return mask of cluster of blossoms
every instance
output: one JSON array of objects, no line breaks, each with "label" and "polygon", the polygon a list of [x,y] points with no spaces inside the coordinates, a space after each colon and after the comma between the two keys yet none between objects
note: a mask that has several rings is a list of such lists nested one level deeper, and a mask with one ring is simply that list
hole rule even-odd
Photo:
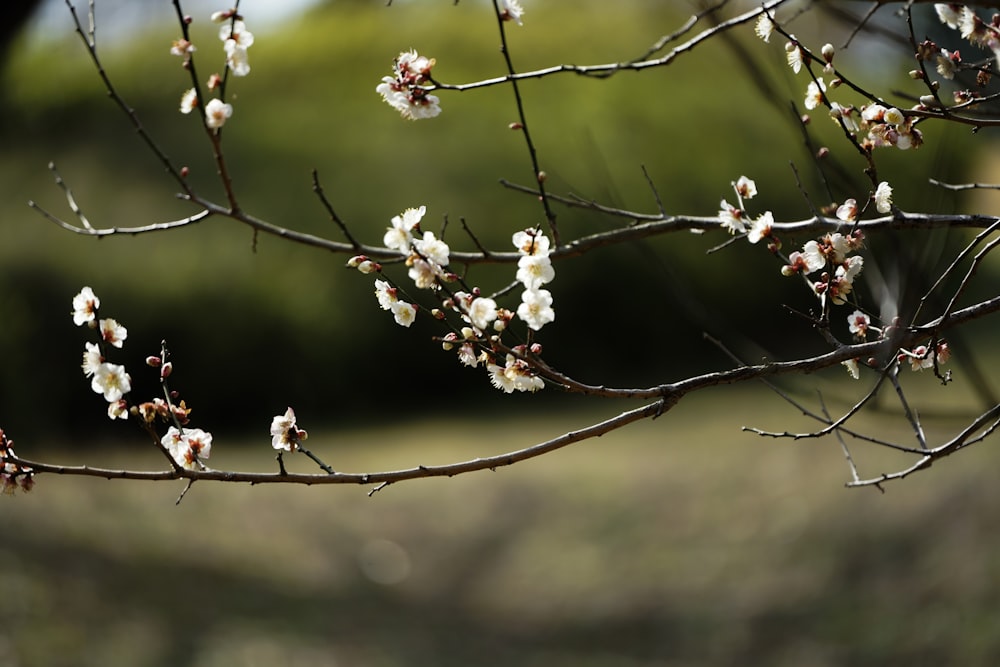
[{"label": "cluster of blossoms", "polygon": [[34,487],[33,472],[31,468],[14,462],[16,455],[13,449],[13,441],[8,439],[4,431],[0,428],[0,492],[9,495],[15,493],[19,488],[26,493]]},{"label": "cluster of blossoms", "polygon": [[[254,35],[247,30],[244,21],[234,10],[214,12],[211,17],[212,22],[221,23],[218,35],[223,44],[223,48],[226,56],[226,66],[233,76],[241,77],[249,74],[248,49],[254,42]],[[207,127],[214,130],[220,129],[233,114],[233,106],[218,98],[213,98],[206,103],[204,109],[204,120]],[[185,67],[189,67],[191,55],[197,48],[185,38],[174,42],[170,50],[171,54],[183,57]],[[190,88],[182,94],[179,110],[184,114],[190,114],[199,104],[197,88]],[[207,82],[207,89],[214,92],[221,86],[223,79],[218,73],[212,73]]]},{"label": "cluster of blossoms", "polygon": [[[915,126],[917,118],[896,108],[889,108],[876,102],[857,108],[851,105],[842,105],[829,99],[828,93],[842,83],[836,74],[833,64],[835,49],[830,43],[821,48],[821,56],[824,62],[824,74],[836,77],[827,83],[823,77],[814,77],[808,82],[803,105],[808,111],[823,106],[828,107],[831,118],[851,134],[862,148],[867,149],[891,146],[903,150],[919,147],[923,142],[922,134]],[[811,57],[793,36],[785,45],[787,61],[793,72],[798,73],[811,62]],[[755,33],[767,43],[776,27],[772,18],[766,13],[762,13],[755,26]],[[926,100],[921,100],[920,108],[926,108]]]},{"label": "cluster of blossoms", "polygon": [[112,318],[99,319],[98,314],[100,300],[90,287],[84,287],[73,299],[73,321],[78,326],[85,325],[99,332],[100,343],[86,343],[83,355],[82,369],[85,376],[91,378],[91,386],[94,392],[101,394],[108,403],[108,416],[112,419],[120,418],[125,419],[128,415],[128,405],[123,397],[131,391],[131,378],[122,365],[111,363],[104,356],[105,345],[121,349],[127,336],[127,329]]},{"label": "cluster of blossoms", "polygon": [[755,244],[765,238],[770,239],[772,252],[780,248],[780,242],[773,236],[772,231],[774,220],[772,212],[767,211],[751,221],[744,208],[744,201],[749,200],[757,195],[756,182],[742,175],[733,185],[737,197],[738,205],[730,205],[726,199],[721,200],[718,216],[721,226],[731,234],[747,234],[748,240]]},{"label": "cluster of blossoms", "polygon": [[376,88],[376,92],[380,94],[385,102],[400,112],[403,118],[414,120],[437,117],[441,111],[438,97],[429,93],[433,88],[424,85],[432,82],[430,72],[435,63],[434,59],[421,56],[414,50],[400,53],[393,63],[393,76],[386,76]]},{"label": "cluster of blossoms", "polygon": [[[127,329],[112,319],[99,319],[100,300],[90,287],[84,287],[73,299],[73,318],[76,325],[85,325],[100,332],[99,343],[86,343],[82,366],[85,375],[92,378],[92,389],[108,401],[108,414],[111,419],[136,417],[150,433],[155,433],[157,424],[171,424],[160,440],[160,444],[178,466],[191,470],[205,469],[203,460],[210,457],[213,435],[201,429],[188,427],[190,410],[175,391],[170,391],[166,384],[173,371],[173,363],[165,359],[166,350],[159,356],[146,357],[146,365],[158,369],[168,400],[157,398],[130,407],[125,397],[131,390],[131,378],[123,366],[108,362],[104,356],[107,346],[122,348],[127,335]],[[297,426],[294,410],[290,406],[284,414],[273,418],[270,430],[273,449],[293,452],[299,450],[299,443],[307,438],[307,433]],[[30,488],[30,470],[19,468],[3,460],[14,453],[0,430],[0,460],[5,491],[16,478],[25,489]]]},{"label": "cluster of blossoms", "polygon": [[[919,345],[912,350],[900,349],[895,360],[900,363],[909,362],[912,371],[917,371],[932,368],[936,365],[945,364],[950,359],[951,351],[947,342],[941,338],[926,345]],[[868,340],[869,333],[874,333],[879,338],[884,337],[890,329],[881,329],[872,325],[870,317],[861,310],[856,310],[847,317],[848,330],[858,342],[864,342]],[[860,368],[858,359],[850,359],[842,362],[853,379],[860,379]],[[868,361],[868,365],[873,365],[877,362],[873,359]],[[899,326],[897,321],[893,326]]]},{"label": "cluster of blossoms", "polygon": [[[974,9],[960,3],[936,3],[934,7],[939,20],[950,28],[959,31],[962,37],[975,47],[992,51],[995,60],[1000,64],[1000,15],[994,15],[988,23],[978,16]],[[939,74],[946,79],[953,79],[955,73],[962,65],[962,58],[958,50],[952,51],[939,47],[929,39],[919,45],[917,57],[934,63]],[[980,69],[978,75],[978,83],[983,86],[988,80],[988,75]]]},{"label": "cluster of blossoms", "polygon": [[[516,312],[500,307],[492,297],[484,296],[477,287],[469,291],[448,289],[448,285],[460,279],[449,270],[450,252],[449,245],[430,232],[420,230],[420,222],[426,212],[426,207],[408,209],[393,218],[383,237],[384,246],[404,255],[409,277],[417,288],[431,290],[442,306],[429,311],[435,319],[445,320],[448,312],[456,313],[463,324],[442,338],[445,350],[456,350],[460,364],[475,367],[484,363],[490,371],[495,385],[507,391],[535,391],[544,384],[531,370],[523,355],[509,354],[503,366],[494,362],[498,340],[490,331],[502,333],[515,316],[536,332],[555,319],[552,293],[542,287],[554,279],[555,271],[550,258],[550,239],[537,229],[531,228],[515,233],[511,240],[520,255],[515,279],[524,287]],[[382,309],[391,312],[398,325],[409,327],[415,320],[419,307],[401,298],[401,290],[383,277],[374,281],[376,299]],[[347,266],[365,274],[382,273],[382,266],[362,254],[349,259]],[[536,345],[531,347],[532,354],[538,354],[541,348]]]},{"label": "cluster of blossoms", "polygon": [[[863,266],[863,257],[850,255],[862,246],[864,234],[856,230],[848,235],[837,232],[828,234],[817,240],[809,240],[801,250],[792,252],[781,270],[785,276],[800,274],[806,276],[824,270],[819,280],[809,284],[824,306],[828,298],[833,305],[843,305],[853,288],[853,283]],[[724,199],[720,201],[719,224],[731,234],[745,234],[750,243],[755,244],[764,239],[768,240],[768,249],[773,253],[778,253],[782,242],[774,235],[774,215],[768,211],[752,219],[744,209],[744,202],[758,195],[755,181],[742,175],[733,185],[739,205],[731,205]],[[888,182],[881,182],[872,196],[877,212],[890,213],[892,205],[892,189]],[[846,223],[854,223],[860,213],[856,199],[848,199],[836,208],[836,217]]]},{"label": "cluster of blossoms", "polygon": [[[100,300],[90,287],[84,287],[73,299],[73,321],[79,326],[85,325],[99,332],[100,342],[85,344],[82,366],[85,376],[90,377],[92,389],[103,396],[108,403],[107,415],[112,419],[127,419],[131,415],[136,416],[150,429],[158,419],[175,423],[160,442],[178,465],[191,469],[202,458],[208,458],[212,435],[200,430],[183,428],[187,424],[190,411],[183,402],[175,403],[159,398],[130,407],[125,395],[131,392],[131,377],[122,365],[111,363],[105,357],[108,346],[121,349],[127,337],[127,329],[112,318],[98,318]],[[159,369],[161,381],[165,382],[172,372],[172,363],[155,356],[146,358],[147,365]],[[177,398],[176,392],[169,392],[172,399]]]},{"label": "cluster of blossoms", "polygon": [[863,257],[849,254],[862,247],[864,236],[859,230],[847,235],[838,232],[827,234],[818,240],[809,240],[800,251],[792,252],[789,256],[789,263],[782,267],[782,274],[787,276],[802,274],[807,276],[819,271],[823,271],[818,281],[810,281],[811,287],[824,306],[828,300],[835,305],[843,305],[852,291],[854,281],[863,268]]},{"label": "cluster of blossoms", "polygon": [[[392,76],[384,76],[381,83],[376,86],[376,91],[386,103],[399,112],[404,119],[417,120],[436,117],[441,113],[440,98],[430,93],[436,88],[430,72],[436,62],[435,59],[419,55],[415,49],[400,53],[393,61]],[[500,18],[504,21],[513,21],[521,25],[524,12],[518,0],[500,0],[499,5]]]}]

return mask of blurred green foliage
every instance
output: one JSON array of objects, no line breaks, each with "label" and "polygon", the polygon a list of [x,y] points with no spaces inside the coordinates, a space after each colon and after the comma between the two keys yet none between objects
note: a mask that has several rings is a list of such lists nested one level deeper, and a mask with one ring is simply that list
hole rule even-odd
[{"label": "blurred green foliage", "polygon": [[[103,405],[76,371],[85,338],[68,317],[71,296],[87,283],[102,297],[103,314],[123,321],[131,333],[123,357],[142,397],[156,391],[140,362],[166,339],[177,363],[174,384],[194,407],[197,424],[210,429],[252,427],[289,404],[317,419],[350,420],[390,405],[402,412],[481,400],[527,400],[496,395],[482,372],[463,369],[428,339],[434,330],[421,324],[405,332],[374,306],[370,278],[343,269],[344,257],[262,236],[229,221],[215,220],[177,232],[95,240],[61,231],[24,206],[29,198],[67,220],[72,218],[45,165],[53,159],[95,226],[135,226],[191,213],[123,116],[107,98],[81,44],[73,36],[23,42],[6,69],[0,160],[0,346],[8,353],[0,369],[0,422],[11,432],[107,433]],[[542,220],[538,202],[498,186],[499,177],[530,184],[532,176],[521,135],[506,128],[517,116],[509,87],[442,94],[443,115],[432,121],[404,122],[373,91],[398,51],[412,47],[437,59],[434,76],[447,83],[467,82],[504,73],[495,24],[484,2],[458,3],[331,3],[277,29],[252,22],[251,76],[229,82],[235,113],[224,132],[225,148],[243,209],[283,226],[337,239],[339,234],[310,190],[310,171],[315,167],[334,206],[359,238],[378,243],[390,218],[408,206],[427,205],[426,229],[448,218],[452,247],[473,248],[458,227],[460,217],[488,244],[505,248],[512,233]],[[738,175],[753,176],[762,192],[760,209],[795,218],[810,214],[788,165],[793,160],[816,204],[827,199],[786,100],[799,101],[805,84],[786,71],[780,43],[762,47],[747,26],[727,40],[711,40],[666,68],[596,80],[564,75],[522,82],[526,109],[550,190],[653,213],[656,201],[640,170],[645,167],[669,212],[712,215]],[[639,383],[676,379],[697,361],[700,368],[729,365],[699,334],[726,331],[729,344],[757,356],[818,342],[778,304],[812,305],[800,286],[781,280],[772,257],[746,244],[705,255],[722,237],[685,235],[604,250],[559,264],[555,294],[558,318],[541,336],[549,361],[585,381]],[[554,2],[534,7],[524,27],[508,26],[510,50],[519,70],[564,63],[612,62],[635,57],[687,17],[675,3],[635,1],[601,12],[598,3]],[[206,143],[194,118],[176,113],[187,75],[166,51],[178,32],[168,3],[157,3],[153,31],[110,43],[101,56],[111,78],[153,136],[177,164],[189,166],[196,190],[223,200]],[[934,129],[921,153],[878,156],[900,202],[910,210],[941,206],[923,184],[931,168],[956,155],[956,138]],[[201,76],[223,65],[214,25],[199,16],[192,27]],[[848,146],[832,155],[846,174],[830,197],[865,196],[862,163]],[[566,237],[612,228],[623,221],[559,207],[559,224]],[[511,271],[476,267],[468,277],[488,290],[507,284]],[[820,118],[811,123],[821,141],[836,141],[834,125]],[[772,84],[771,99],[762,96],[749,72],[756,68]]]}]

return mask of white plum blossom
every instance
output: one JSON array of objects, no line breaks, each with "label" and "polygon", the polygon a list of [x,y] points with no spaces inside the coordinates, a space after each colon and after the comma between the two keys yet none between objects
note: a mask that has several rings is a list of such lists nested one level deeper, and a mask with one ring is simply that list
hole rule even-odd
[{"label": "white plum blossom", "polygon": [[459,361],[465,366],[476,367],[479,362],[479,358],[476,353],[476,347],[470,342],[466,342],[459,347],[458,354]]},{"label": "white plum blossom", "polygon": [[398,299],[396,295],[397,290],[384,280],[375,279],[375,294],[380,306],[384,310],[391,310]]},{"label": "white plum blossom", "polygon": [[883,106],[879,104],[872,104],[862,108],[861,116],[864,121],[871,122],[881,122],[887,109]]},{"label": "white plum blossom", "polygon": [[863,340],[866,338],[870,325],[870,319],[868,315],[859,310],[856,310],[847,317],[850,333]]},{"label": "white plum blossom", "polygon": [[851,222],[855,221],[858,213],[858,208],[856,200],[851,197],[836,209],[836,217],[841,220],[847,222]]},{"label": "white plum blossom", "polygon": [[220,129],[232,115],[233,111],[233,107],[229,104],[217,98],[214,98],[205,105],[205,121],[207,126],[212,129]]},{"label": "white plum blossom", "polygon": [[296,417],[292,408],[288,407],[285,413],[274,417],[270,429],[270,433],[272,437],[272,447],[276,450],[295,452],[299,447],[299,442],[305,440],[308,436],[306,431],[299,428],[296,422]]},{"label": "white plum blossom", "polygon": [[757,243],[762,239],[770,236],[774,222],[772,211],[767,211],[752,221],[750,229],[747,237],[749,242],[753,244]]},{"label": "white plum blossom", "polygon": [[110,318],[100,320],[99,327],[102,338],[105,342],[117,348],[122,348],[127,335],[127,329],[115,320]]},{"label": "white plum blossom", "polygon": [[413,245],[417,252],[425,259],[442,267],[448,265],[449,261],[450,248],[445,242],[436,238],[433,232],[424,232],[423,239],[418,239],[413,241]]},{"label": "white plum blossom", "polygon": [[742,210],[731,205],[725,200],[720,201],[720,209],[718,216],[721,226],[731,234],[742,233],[746,233],[746,224],[744,218],[745,214]]},{"label": "white plum blossom", "polygon": [[415,321],[416,313],[416,307],[409,303],[397,300],[392,304],[391,311],[397,324],[407,328]]},{"label": "white plum blossom", "polygon": [[754,30],[757,36],[766,43],[768,42],[774,30],[775,26],[774,22],[767,13],[762,13],[756,22]]},{"label": "white plum blossom", "polygon": [[100,305],[100,300],[89,286],[85,286],[81,290],[73,299],[73,318],[74,324],[78,326],[95,321],[97,310]]},{"label": "white plum blossom", "polygon": [[120,400],[109,403],[108,408],[108,417],[113,420],[118,419],[128,419],[128,403],[123,399],[118,399]]},{"label": "white plum blossom", "polygon": [[519,359],[511,354],[507,354],[504,367],[494,363],[489,363],[487,367],[492,385],[496,388],[502,390],[506,393],[511,393],[515,391],[523,391],[534,392],[544,388],[544,381],[539,377],[531,372],[529,365],[523,360]]},{"label": "white plum blossom", "polygon": [[804,102],[805,109],[811,110],[815,109],[823,104],[826,85],[821,76],[814,81],[810,81],[807,86],[806,96]]},{"label": "white plum blossom", "polygon": [[417,287],[421,289],[432,289],[437,287],[438,283],[438,278],[445,273],[440,266],[435,263],[426,261],[415,256],[411,256],[408,260],[410,267],[408,271],[408,275]]},{"label": "white plum blossom", "polygon": [[804,257],[806,265],[808,269],[807,274],[823,268],[826,264],[826,255],[823,248],[816,240],[809,240],[803,247],[802,253]]},{"label": "white plum blossom", "polygon": [[845,107],[836,102],[831,102],[830,107],[830,116],[835,121],[842,120],[845,128],[850,132],[858,132],[860,128],[857,121],[854,117],[856,111],[852,106]]},{"label": "white plum blossom", "polygon": [[849,359],[841,362],[845,367],[852,378],[856,380],[860,378],[860,373],[858,361],[857,359]]},{"label": "white plum blossom", "polygon": [[903,124],[906,119],[903,113],[897,108],[893,107],[886,110],[883,115],[883,121],[888,124],[896,126]]},{"label": "white plum blossom", "polygon": [[734,183],[734,188],[740,198],[744,200],[749,200],[755,197],[758,193],[755,181],[743,175]]},{"label": "white plum blossom", "polygon": [[485,331],[488,327],[497,317],[497,305],[494,299],[485,297],[474,298],[468,308],[467,316],[472,325],[481,331]]},{"label": "white plum blossom", "polygon": [[801,70],[805,58],[805,54],[797,42],[790,41],[785,44],[787,62],[795,74],[798,74]]},{"label": "white plum blossom", "polygon": [[550,249],[550,242],[549,238],[532,227],[523,231],[516,232],[512,237],[513,245],[524,255],[539,255],[548,256]]},{"label": "white plum blossom", "polygon": [[388,248],[396,250],[404,254],[408,254],[413,240],[412,231],[419,223],[426,211],[425,205],[418,208],[408,208],[402,214],[393,217],[391,221],[392,225],[385,234],[383,240],[384,245]]},{"label": "white plum blossom", "polygon": [[521,257],[518,262],[518,269],[516,273],[516,279],[520,282],[528,289],[536,289],[553,280],[555,276],[555,272],[550,259],[547,255],[539,255],[526,255]]},{"label": "white plum blossom", "polygon": [[161,439],[161,444],[168,452],[176,463],[185,469],[194,470],[204,467],[200,460],[209,458],[211,453],[212,435],[200,429],[186,429],[182,431],[172,425]]},{"label": "white plum blossom", "polygon": [[254,42],[254,35],[246,29],[244,21],[237,19],[220,25],[219,37],[224,43],[224,49],[227,55],[227,64],[234,76],[246,76],[250,70],[247,58],[247,50]]},{"label": "white plum blossom", "polygon": [[400,54],[395,60],[393,66],[394,76],[386,76],[376,88],[376,92],[380,94],[385,102],[397,110],[406,119],[415,120],[435,117],[440,114],[439,98],[429,93],[431,89],[422,85],[430,81],[430,71],[435,63],[434,59],[421,56],[412,50]]},{"label": "white plum blossom", "polygon": [[892,202],[892,195],[893,191],[888,182],[883,181],[878,184],[874,196],[877,212],[885,214],[891,212]]},{"label": "white plum blossom", "polygon": [[952,29],[958,29],[961,16],[961,6],[956,3],[936,3],[934,7],[940,21]]},{"label": "white plum blossom", "polygon": [[131,390],[131,378],[122,365],[103,362],[93,370],[92,388],[95,393],[102,394],[109,403],[118,401]]},{"label": "white plum blossom", "polygon": [[246,48],[238,46],[233,40],[228,40],[224,46],[227,57],[227,65],[234,76],[240,77],[248,75],[250,71],[250,66],[248,60],[248,53]]},{"label": "white plum blossom", "polygon": [[181,98],[179,109],[182,114],[189,114],[198,104],[197,92],[195,88],[191,88],[184,92]]},{"label": "white plum blossom", "polygon": [[547,290],[541,289],[528,289],[523,291],[521,297],[522,301],[517,310],[517,316],[533,330],[538,331],[547,323],[554,321],[555,315],[552,305],[553,301],[551,293]]},{"label": "white plum blossom", "polygon": [[519,25],[523,25],[522,20],[523,10],[518,1],[519,0],[500,0],[500,15],[503,20],[512,20]]},{"label": "white plum blossom", "polygon": [[91,343],[85,343],[85,351],[83,355],[82,369],[86,377],[91,377],[99,369],[100,365],[104,362],[104,358],[101,354],[100,347],[97,343]]}]

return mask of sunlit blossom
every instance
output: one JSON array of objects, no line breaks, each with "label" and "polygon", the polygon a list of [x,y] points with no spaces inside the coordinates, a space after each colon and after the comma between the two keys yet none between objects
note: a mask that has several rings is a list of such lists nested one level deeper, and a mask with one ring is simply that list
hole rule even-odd
[{"label": "sunlit blossom", "polygon": [[380,307],[384,310],[391,310],[394,304],[398,301],[396,288],[392,287],[389,282],[379,279],[375,279],[375,293]]},{"label": "sunlit blossom", "polygon": [[445,266],[449,264],[449,257],[450,249],[447,243],[439,239],[431,232],[428,231],[423,233],[423,238],[414,240],[413,245],[416,250],[423,258],[440,266]]},{"label": "sunlit blossom", "polygon": [[180,430],[172,425],[161,439],[161,443],[178,465],[186,469],[195,470],[204,467],[200,460],[210,458],[212,442],[212,435],[200,429],[188,429]]},{"label": "sunlit blossom", "polygon": [[769,42],[769,40],[774,31],[775,25],[773,21],[768,14],[762,13],[755,24],[754,30],[756,35],[765,42]]},{"label": "sunlit blossom", "polygon": [[771,211],[767,211],[752,221],[747,237],[749,242],[754,244],[763,239],[771,236],[774,219]]},{"label": "sunlit blossom", "polygon": [[413,237],[412,233],[426,212],[426,206],[421,206],[417,208],[408,208],[402,214],[395,216],[391,219],[391,226],[385,234],[383,240],[384,245],[388,248],[393,249],[405,254],[409,253]]},{"label": "sunlit blossom", "polygon": [[535,228],[531,228],[514,233],[512,237],[513,245],[524,255],[539,255],[548,256],[550,249],[550,241],[547,236],[539,232]]},{"label": "sunlit blossom", "polygon": [[233,111],[233,107],[217,98],[214,98],[205,105],[205,112],[206,124],[209,128],[214,129],[221,128],[232,115]]},{"label": "sunlit blossom", "polygon": [[503,20],[512,20],[519,25],[523,25],[521,18],[524,12],[518,1],[519,0],[500,0],[499,4],[500,8],[500,15]]},{"label": "sunlit blossom", "polygon": [[391,307],[391,311],[397,324],[408,328],[415,320],[416,314],[416,307],[409,303],[402,301],[395,301]]},{"label": "sunlit blossom", "polygon": [[804,102],[805,109],[812,110],[824,104],[824,96],[826,89],[826,85],[821,76],[814,81],[810,81],[807,86],[806,96]]},{"label": "sunlit blossom", "polygon": [[520,282],[528,289],[536,289],[547,283],[551,282],[555,276],[555,271],[552,265],[551,259],[545,255],[525,255],[520,258],[518,262],[518,269],[516,273],[516,279]]},{"label": "sunlit blossom", "polygon": [[720,203],[720,210],[718,214],[718,218],[723,228],[727,230],[731,234],[742,233],[746,233],[746,223],[744,218],[745,214],[742,210],[731,205],[723,199]]},{"label": "sunlit blossom", "polygon": [[91,377],[99,369],[100,365],[104,362],[104,358],[101,354],[100,347],[97,343],[91,343],[85,343],[85,349],[83,356],[82,369],[86,377]]},{"label": "sunlit blossom", "polygon": [[934,8],[940,21],[952,29],[958,29],[961,16],[961,5],[954,3],[935,3]]},{"label": "sunlit blossom", "polygon": [[74,324],[78,326],[87,323],[94,322],[97,311],[100,305],[100,300],[89,286],[85,286],[81,290],[73,299],[73,318]]},{"label": "sunlit blossom", "polygon": [[755,197],[758,193],[755,181],[743,175],[733,184],[736,192],[741,199],[745,200],[749,200]]},{"label": "sunlit blossom", "polygon": [[393,62],[394,76],[386,76],[376,88],[376,92],[380,94],[385,102],[397,110],[406,119],[415,120],[436,117],[441,111],[439,98],[429,93],[431,89],[422,85],[430,81],[430,71],[435,63],[434,59],[421,56],[412,50],[400,54]]},{"label": "sunlit blossom", "polygon": [[107,402],[115,402],[131,391],[131,378],[122,365],[104,362],[94,369],[92,381],[92,388],[95,393],[102,394]]},{"label": "sunlit blossom", "polygon": [[306,431],[298,427],[295,414],[292,408],[288,407],[285,413],[274,417],[270,429],[270,434],[272,438],[272,447],[276,450],[293,452],[298,449],[300,441],[307,439],[308,435]]},{"label": "sunlit blossom", "polygon": [[191,88],[184,92],[181,98],[179,109],[182,114],[189,114],[198,104],[197,92],[195,88]]},{"label": "sunlit blossom", "polygon": [[892,202],[892,197],[893,191],[888,182],[882,180],[877,187],[874,195],[874,199],[876,206],[876,210],[880,213],[885,214],[891,212]]},{"label": "sunlit blossom", "polygon": [[790,41],[785,44],[787,62],[795,74],[798,74],[801,70],[804,61],[806,56],[804,52],[797,42]]},{"label": "sunlit blossom", "polygon": [[553,300],[552,295],[548,290],[540,289],[527,289],[522,292],[521,303],[517,310],[518,317],[534,330],[539,330],[546,324],[555,320],[555,314],[552,306]]},{"label": "sunlit blossom", "polygon": [[467,316],[472,325],[481,331],[485,331],[489,326],[497,317],[497,305],[494,299],[485,297],[476,297],[471,303],[468,308]]},{"label": "sunlit blossom", "polygon": [[858,208],[856,200],[851,197],[838,207],[836,211],[836,217],[841,220],[847,222],[851,222],[855,221],[858,213]]},{"label": "sunlit blossom", "polygon": [[115,320],[110,318],[100,320],[99,327],[102,338],[105,342],[114,347],[118,348],[122,348],[127,335],[127,329]]},{"label": "sunlit blossom", "polygon": [[859,310],[855,310],[847,319],[850,333],[862,340],[866,338],[870,323],[870,319],[868,315]]}]

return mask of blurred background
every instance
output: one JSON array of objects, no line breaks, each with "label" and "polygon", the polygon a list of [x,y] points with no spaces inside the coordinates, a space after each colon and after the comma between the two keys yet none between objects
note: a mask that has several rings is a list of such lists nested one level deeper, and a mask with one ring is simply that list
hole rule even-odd
[{"label": "blurred background", "polygon": [[[37,491],[2,503],[0,665],[402,665],[991,664],[1000,652],[991,520],[997,511],[988,450],[972,452],[880,494],[843,490],[847,472],[836,444],[764,442],[738,432],[741,425],[793,428],[797,413],[755,391],[727,389],[686,401],[668,418],[493,475],[399,485],[368,499],[362,489],[195,488],[177,509],[178,487],[41,478]],[[320,454],[337,469],[370,470],[475,458],[532,444],[623,408],[555,395],[504,396],[492,389],[484,372],[462,368],[430,341],[431,327],[399,328],[375,305],[370,278],[342,268],[346,258],[264,236],[222,219],[166,234],[92,239],[63,232],[26,206],[29,199],[64,219],[73,219],[47,165],[53,161],[95,227],[135,226],[192,214],[106,94],[61,2],[50,1],[1,22],[11,29],[0,89],[0,309],[0,423],[26,457],[150,468],[160,464],[130,427],[111,423],[78,369],[85,336],[69,318],[71,297],[88,284],[130,332],[122,356],[140,397],[156,391],[140,364],[166,340],[175,359],[174,385],[193,408],[192,424],[215,433],[214,467],[269,469],[266,422],[292,404]],[[455,84],[503,74],[494,20],[485,1],[245,2],[240,7],[254,36],[249,77],[232,81],[225,147],[243,209],[279,225],[340,239],[310,187],[314,167],[338,213],[365,242],[378,242],[394,214],[426,204],[425,228],[437,230],[447,216],[452,247],[473,248],[458,232],[461,218],[491,247],[507,248],[511,233],[541,221],[538,202],[497,184],[532,180],[509,89],[442,95],[443,114],[433,121],[405,122],[373,92],[395,55],[409,47],[437,59],[435,77]],[[780,42],[762,46],[747,26],[655,71],[594,80],[565,76],[523,82],[526,109],[551,191],[654,214],[657,206],[644,167],[669,212],[712,216],[740,174],[754,178],[762,195],[752,203],[782,219],[810,216],[792,165],[814,205],[868,194],[862,163],[819,112],[807,147],[789,102],[801,107],[805,79],[790,74]],[[584,382],[639,386],[732,365],[701,333],[710,332],[751,361],[824,348],[786,305],[806,311],[814,302],[762,249],[739,244],[707,256],[720,237],[682,234],[561,262],[552,286],[558,317],[541,335],[547,360]],[[97,4],[101,60],[121,93],[175,164],[188,165],[197,191],[222,201],[208,147],[195,121],[176,112],[188,80],[168,46],[179,34],[170,2],[106,2]],[[524,0],[526,25],[507,29],[518,69],[634,59],[697,10],[697,3],[653,1]],[[972,205],[926,184],[926,178],[991,180],[984,161],[993,145],[962,130],[931,126],[921,151],[879,153],[879,168],[903,209],[948,212]],[[871,239],[872,252],[901,309],[918,297],[967,234],[937,232]],[[883,34],[839,53],[838,62],[872,88],[910,91],[908,51]],[[944,434],[991,399],[971,363],[942,400],[931,377],[916,380]],[[209,3],[187,3],[200,73],[224,65]],[[622,225],[621,219],[557,207],[562,234],[573,237]],[[840,44],[850,26],[814,11],[793,25],[797,34]],[[808,396],[817,381],[833,399],[849,400],[841,370],[785,388]],[[475,267],[469,277],[488,290],[507,284],[510,270]],[[810,155],[828,141],[832,147],[824,183]],[[870,424],[887,438],[894,427],[888,406]],[[871,451],[862,460],[880,473],[883,454]],[[984,325],[969,330],[970,341],[992,334]],[[938,29],[925,13],[917,25]]]}]

